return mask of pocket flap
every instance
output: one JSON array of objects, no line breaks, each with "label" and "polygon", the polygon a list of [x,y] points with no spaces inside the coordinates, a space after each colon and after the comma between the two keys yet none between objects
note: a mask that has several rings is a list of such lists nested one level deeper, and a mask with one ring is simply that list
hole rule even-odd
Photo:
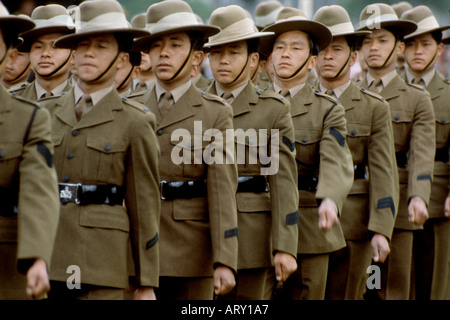
[{"label": "pocket flap", "polygon": [[61,144],[64,137],[64,133],[52,133],[52,141],[54,146],[59,146]]},{"label": "pocket flap", "polygon": [[87,136],[86,145],[90,148],[94,149],[98,151],[106,153],[125,152],[127,148],[128,144],[126,140],[115,137],[94,136],[90,135],[91,136]]},{"label": "pocket flap", "polygon": [[370,124],[355,123],[349,122],[347,124],[347,136],[354,137],[362,137],[369,136],[370,134],[370,128],[371,130]]},{"label": "pocket flap", "polygon": [[0,143],[0,161],[5,160],[7,160],[19,157],[21,155],[23,146],[21,143]]},{"label": "pocket flap", "polygon": [[299,129],[295,130],[295,142],[298,144],[305,145],[318,143],[321,140],[322,132],[318,130],[310,129]]},{"label": "pocket flap", "polygon": [[257,193],[243,192],[239,192],[236,197],[237,203],[237,208],[239,212],[264,212],[271,211],[271,202],[269,193]]},{"label": "pocket flap", "polygon": [[268,143],[270,136],[269,134],[260,134],[258,131],[254,130],[254,133],[246,131],[236,129],[235,131],[234,140],[236,145],[238,145],[250,147],[264,147],[268,145]]},{"label": "pocket flap", "polygon": [[81,226],[121,230],[127,232],[130,230],[129,219],[124,207],[120,206],[98,205],[90,205],[83,207],[80,213],[80,220],[79,222]]}]

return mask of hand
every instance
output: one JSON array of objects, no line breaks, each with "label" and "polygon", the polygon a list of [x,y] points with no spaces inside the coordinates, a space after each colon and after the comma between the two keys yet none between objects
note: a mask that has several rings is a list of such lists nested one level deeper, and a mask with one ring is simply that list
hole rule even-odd
[{"label": "hand", "polygon": [[39,299],[46,298],[46,294],[50,291],[50,285],[46,262],[42,259],[38,258],[34,262],[32,266],[29,269],[26,275],[27,277],[27,284],[26,291],[27,295],[34,299]]},{"label": "hand", "polygon": [[276,277],[277,281],[280,281],[285,282],[290,275],[295,271],[297,270],[297,263],[295,258],[291,255],[287,253],[281,252],[277,252],[274,257],[274,262]]},{"label": "hand", "polygon": [[133,295],[133,300],[156,300],[156,298],[153,287],[147,287],[149,286],[145,287],[140,287],[136,289]]},{"label": "hand", "polygon": [[232,271],[229,267],[222,265],[217,267],[214,271],[214,293],[217,295],[224,295],[228,293],[233,289],[236,284],[234,273]]},{"label": "hand", "polygon": [[326,231],[330,230],[333,226],[334,225],[338,223],[337,209],[335,203],[330,199],[324,199],[318,209],[319,219],[319,228],[324,231]]},{"label": "hand", "polygon": [[383,264],[390,252],[390,247],[387,239],[384,235],[380,234],[375,234],[372,238],[371,243],[373,254],[373,258],[374,262],[379,262]]},{"label": "hand", "polygon": [[445,216],[448,218],[450,218],[450,196],[447,196],[445,202]]},{"label": "hand", "polygon": [[415,224],[418,225],[423,225],[429,217],[425,202],[419,197],[415,196],[411,200],[408,206],[409,220],[410,222]]}]

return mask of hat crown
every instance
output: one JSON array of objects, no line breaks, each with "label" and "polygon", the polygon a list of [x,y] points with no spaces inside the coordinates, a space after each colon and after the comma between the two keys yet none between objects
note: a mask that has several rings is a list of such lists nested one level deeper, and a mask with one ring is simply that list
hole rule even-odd
[{"label": "hat crown", "polygon": [[230,5],[228,6],[219,8],[214,10],[210,17],[209,24],[217,26],[223,31],[230,26],[235,23],[239,21],[248,21],[248,24],[254,24],[249,18],[244,10],[240,7],[236,5]]},{"label": "hat crown", "polygon": [[320,22],[329,27],[334,26],[339,24],[351,22],[348,14],[346,10],[342,7],[338,5],[332,5],[330,6],[325,6],[320,8],[316,13],[313,18],[314,21]]},{"label": "hat crown", "polygon": [[66,28],[72,30],[76,27],[66,8],[61,5],[57,4],[50,4],[36,7],[33,11],[31,15],[31,19],[35,22],[36,26],[34,30],[44,28],[53,27],[57,27]]},{"label": "hat crown", "polygon": [[411,4],[409,2],[405,1],[401,1],[401,2],[391,5],[391,6],[396,13],[399,18],[401,17],[401,16],[404,12],[413,8]]},{"label": "hat crown", "polygon": [[365,7],[361,13],[360,18],[360,22],[366,22],[367,20],[374,19],[379,19],[380,22],[386,21],[399,20],[397,15],[392,7],[386,4],[382,3],[373,3],[375,4],[370,4]]},{"label": "hat crown", "polygon": [[142,13],[137,15],[132,18],[131,23],[132,27],[140,29],[145,29],[146,27],[146,22],[147,20],[146,13]]},{"label": "hat crown", "polygon": [[[427,6],[423,5],[420,5],[416,7],[406,11],[402,14],[401,18],[403,19],[410,20],[414,22],[419,23],[425,19],[432,17],[434,18],[434,16],[432,12]],[[438,22],[435,18],[436,22],[436,23]]]},{"label": "hat crown", "polygon": [[275,0],[270,0],[258,4],[255,8],[254,13],[255,19],[255,23],[257,26],[264,27],[269,25],[275,22],[277,17],[278,13],[282,10],[283,6],[279,1]]},{"label": "hat crown", "polygon": [[6,17],[10,15],[9,11],[8,10],[0,0],[0,17]]},{"label": "hat crown", "polygon": [[119,29],[130,29],[130,25],[126,18],[125,14],[121,5],[117,1],[105,0],[98,0],[94,1],[85,1],[80,4],[79,9],[79,21],[76,21],[77,27],[77,33],[85,33],[94,31],[105,30],[105,31]]},{"label": "hat crown", "polygon": [[290,7],[284,7],[278,14],[276,22],[284,21],[289,20],[307,20],[307,18],[305,14],[302,10],[296,8]]},{"label": "hat crown", "polygon": [[422,5],[418,6],[406,11],[402,14],[401,19],[408,20],[416,23],[418,27],[416,31],[408,35],[405,39],[413,38],[418,35],[435,31],[449,29],[450,25],[445,26],[441,27],[429,7]]}]

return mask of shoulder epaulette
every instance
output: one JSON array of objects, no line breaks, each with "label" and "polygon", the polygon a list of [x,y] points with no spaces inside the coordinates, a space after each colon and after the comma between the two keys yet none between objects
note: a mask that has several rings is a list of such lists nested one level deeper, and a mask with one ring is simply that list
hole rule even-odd
[{"label": "shoulder epaulette", "polygon": [[13,98],[22,102],[29,104],[31,106],[36,107],[40,107],[40,106],[36,101],[30,100],[19,95],[14,92],[11,92],[10,94],[12,98]]},{"label": "shoulder epaulette", "polygon": [[408,82],[405,81],[406,84],[414,88],[418,89],[422,91],[425,91],[425,88],[424,88],[419,85]]},{"label": "shoulder epaulette", "polygon": [[374,92],[361,87],[360,89],[362,93],[363,93],[375,98],[384,102],[385,100],[385,98],[378,94]]},{"label": "shoulder epaulette", "polygon": [[271,98],[283,103],[284,104],[288,103],[288,100],[284,97],[277,93],[273,90],[257,90],[257,93],[259,97],[264,99]]},{"label": "shoulder epaulette", "polygon": [[143,90],[144,91],[140,91],[136,92],[130,94],[127,98],[132,98],[142,96],[147,92]]},{"label": "shoulder epaulette", "polygon": [[209,93],[204,91],[201,91],[201,96],[206,99],[212,101],[216,101],[222,103],[220,104],[224,104],[227,102],[224,99],[214,94]]},{"label": "shoulder epaulette", "polygon": [[150,109],[144,105],[136,101],[129,99],[125,97],[122,97],[122,101],[128,105],[142,112],[146,113],[150,111]]},{"label": "shoulder epaulette", "polygon": [[330,102],[335,103],[339,103],[338,99],[337,99],[333,97],[323,93],[318,90],[314,90],[315,95],[318,96],[328,99]]}]

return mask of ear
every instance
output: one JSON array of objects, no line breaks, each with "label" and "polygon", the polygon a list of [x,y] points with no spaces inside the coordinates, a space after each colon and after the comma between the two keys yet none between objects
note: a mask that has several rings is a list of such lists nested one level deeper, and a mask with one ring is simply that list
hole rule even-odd
[{"label": "ear", "polygon": [[259,61],[258,69],[258,73],[260,73],[265,69],[267,64],[267,60],[263,60]]},{"label": "ear", "polygon": [[249,65],[252,70],[256,68],[257,68],[257,66],[259,62],[259,54],[255,52],[254,52],[250,54],[250,61]]},{"label": "ear", "polygon": [[315,68],[317,63],[317,56],[314,55],[310,57],[310,60],[308,64],[308,70],[311,70]]},{"label": "ear", "polygon": [[205,55],[203,51],[199,50],[195,50],[193,53],[193,57],[192,64],[194,66],[201,66],[204,60],[204,55]]},{"label": "ear", "polygon": [[121,69],[125,67],[129,62],[130,56],[129,58],[129,53],[125,52],[121,52],[118,58],[117,69]]},{"label": "ear", "polygon": [[137,79],[140,73],[140,66],[134,66],[133,69],[131,76],[132,79]]},{"label": "ear", "polygon": [[405,47],[405,43],[403,41],[399,41],[398,44],[397,50],[397,54],[402,54],[404,51]]},{"label": "ear", "polygon": [[352,51],[350,58],[350,59],[349,63],[350,67],[354,66],[355,62],[356,64],[357,57],[357,53],[354,51]]},{"label": "ear", "polygon": [[442,54],[444,49],[444,45],[442,42],[438,44],[437,49],[438,53],[437,51],[437,57],[440,57]]}]

